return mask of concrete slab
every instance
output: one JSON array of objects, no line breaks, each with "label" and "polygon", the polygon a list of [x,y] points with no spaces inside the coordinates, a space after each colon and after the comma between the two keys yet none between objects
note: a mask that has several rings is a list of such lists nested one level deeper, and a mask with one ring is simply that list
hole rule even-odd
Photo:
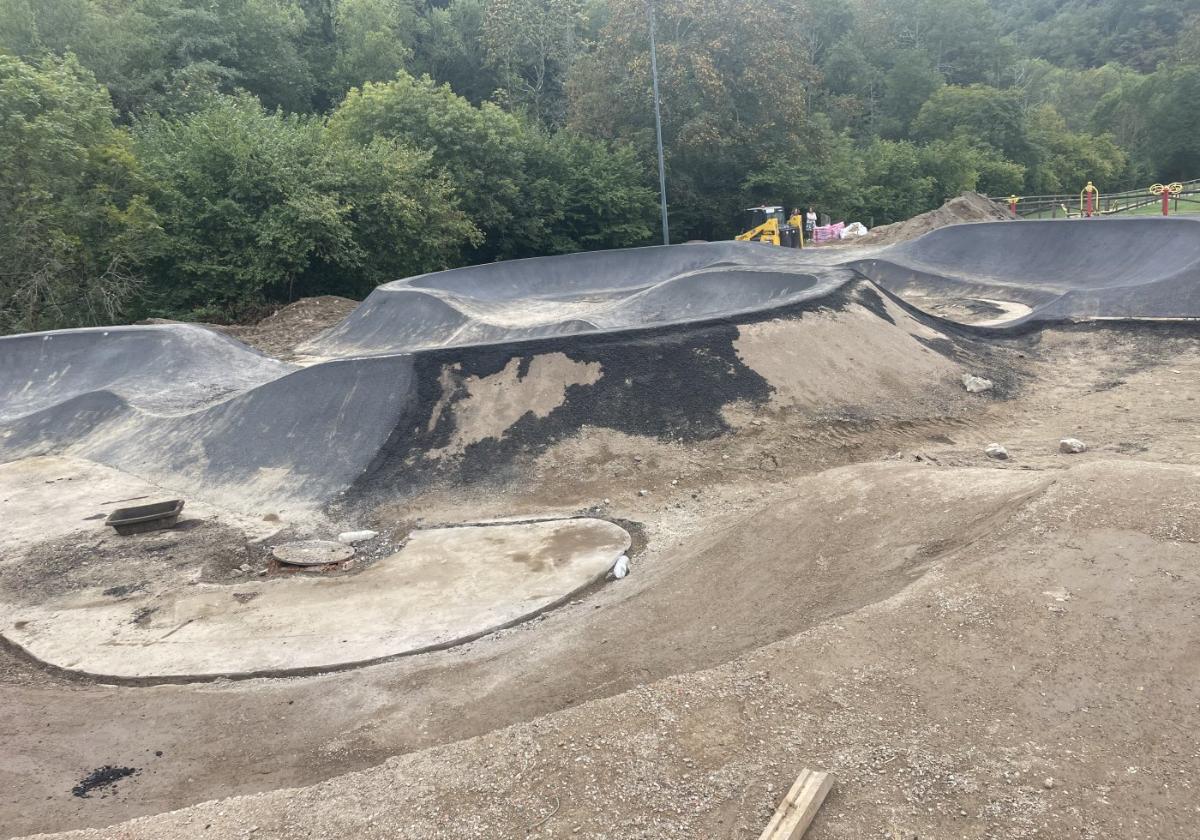
[{"label": "concrete slab", "polygon": [[294,674],[336,669],[455,644],[525,620],[567,599],[600,579],[631,543],[623,528],[602,520],[584,518],[441,528],[414,532],[404,549],[351,576],[272,579],[225,585],[180,583],[160,591],[115,599],[94,588],[30,606],[0,604],[0,636],[42,662],[74,672],[133,682],[187,681],[212,678]]}]

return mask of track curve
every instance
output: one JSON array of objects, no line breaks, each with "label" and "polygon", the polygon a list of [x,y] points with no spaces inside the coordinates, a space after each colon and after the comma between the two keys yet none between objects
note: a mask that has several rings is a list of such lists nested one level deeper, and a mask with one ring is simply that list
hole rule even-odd
[{"label": "track curve", "polygon": [[1007,328],[1049,321],[1124,318],[1194,318],[1200,316],[1200,219],[1184,217],[976,223],[941,228],[913,241],[896,245],[872,258],[852,261],[847,264],[893,293],[935,292],[1016,301],[1027,305],[1032,311],[1003,325]]}]

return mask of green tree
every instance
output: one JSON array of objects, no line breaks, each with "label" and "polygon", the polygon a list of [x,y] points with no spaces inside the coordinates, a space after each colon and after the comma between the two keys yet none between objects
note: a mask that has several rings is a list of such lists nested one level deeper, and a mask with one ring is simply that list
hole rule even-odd
[{"label": "green tree", "polygon": [[987,0],[890,0],[886,5],[889,28],[899,46],[924,53],[950,84],[965,85],[996,82],[1004,68],[1013,58],[1013,46],[1001,37],[998,19]]},{"label": "green tree", "polygon": [[1070,132],[1065,121],[1050,105],[1042,105],[1029,115],[1030,138],[1036,152],[1036,163],[1029,174],[1028,187],[1037,194],[1075,193],[1088,179],[1100,184],[1113,184],[1126,172],[1127,158],[1108,135]]},{"label": "green tree", "polygon": [[1155,177],[1164,180],[1190,179],[1200,172],[1200,116],[1195,107],[1200,91],[1200,66],[1184,66],[1160,69],[1147,80],[1144,114],[1146,127],[1145,155]]},{"label": "green tree", "polygon": [[546,231],[542,253],[563,253],[644,245],[653,239],[658,208],[656,193],[641,182],[642,165],[631,149],[565,131],[551,135],[536,131],[531,137],[537,169],[538,190],[544,197],[541,214]]},{"label": "green tree", "polygon": [[[563,141],[552,143],[536,128],[488,101],[478,107],[427,77],[419,79],[403,74],[387,84],[366,84],[362,90],[352,90],[330,119],[330,130],[333,137],[364,144],[382,136],[431,153],[433,164],[445,171],[470,216],[486,236],[471,258],[481,261],[577,250],[580,233],[562,225],[570,193],[586,196],[585,179],[595,177],[600,184],[616,170],[635,180],[628,157],[609,151],[603,144]],[[616,231],[636,231],[645,212],[645,192],[628,185],[611,196],[591,196],[598,206],[607,205]],[[587,164],[588,173],[574,173],[572,165]]]},{"label": "green tree", "polygon": [[155,314],[221,319],[238,317],[265,301],[288,301],[301,294],[328,293],[363,294],[382,280],[453,265],[478,234],[457,207],[447,179],[429,173],[429,156],[382,139],[358,144],[329,138],[322,119],[265,111],[253,96],[219,97],[206,108],[181,119],[148,118],[136,127],[137,151],[160,186],[153,196],[168,242],[151,266],[152,285],[147,306]]},{"label": "green tree", "polygon": [[333,18],[336,47],[336,56],[332,70],[332,100],[339,99],[344,91],[369,81],[387,81],[406,68],[413,57],[413,47],[425,23],[415,4],[409,0],[339,0],[334,4]]},{"label": "green tree", "polygon": [[1012,161],[1023,163],[1030,159],[1031,149],[1019,94],[1012,90],[1003,90],[979,84],[967,86],[947,86],[940,89],[922,106],[912,126],[913,136],[919,140],[948,140],[957,137],[964,137],[978,144],[986,144]]},{"label": "green tree", "polygon": [[885,224],[904,220],[936,206],[933,196],[938,185],[935,179],[924,167],[927,158],[915,144],[907,141],[876,140],[864,150],[863,159],[865,185],[860,195],[862,214],[873,219],[876,224]]},{"label": "green tree", "polygon": [[439,83],[447,84],[458,94],[476,106],[492,98],[500,83],[482,48],[486,0],[451,0],[445,7],[430,6],[426,13],[426,24],[419,35],[414,51],[413,69],[415,75],[428,75]]},{"label": "green tree", "polygon": [[1057,67],[1046,61],[1038,59],[1023,61],[1013,67],[1012,87],[1021,93],[1023,110],[1027,112],[1042,105],[1050,105],[1064,120],[1071,131],[1093,131],[1097,105],[1102,99],[1131,79],[1139,79],[1141,75],[1127,68],[1113,64],[1097,68],[1078,70]]},{"label": "green tree", "polygon": [[484,260],[527,255],[538,238],[536,222],[526,192],[526,134],[519,119],[489,102],[477,108],[446,86],[439,86],[427,77],[416,79],[404,73],[388,83],[369,83],[351,91],[330,118],[331,136],[364,144],[379,136],[430,152],[434,165],[446,170],[464,207],[484,232],[486,239],[476,256]]},{"label": "green tree", "polygon": [[990,0],[1000,20],[1027,52],[1062,66],[1074,68],[1098,67],[1111,62],[1118,62],[1143,72],[1150,72],[1172,56],[1179,46],[1186,44],[1187,24],[1200,10],[1200,0]]},{"label": "green tree", "polygon": [[895,55],[894,60],[884,82],[884,118],[888,121],[880,126],[880,133],[886,136],[903,137],[908,136],[911,124],[924,104],[944,85],[943,74],[936,69],[928,56],[916,50],[902,50]]},{"label": "green tree", "polygon": [[310,108],[314,82],[300,46],[308,21],[295,0],[107,0],[0,0],[0,43],[0,47],[25,57],[72,52],[107,86],[123,114],[137,114],[148,110],[171,111],[203,104],[205,97],[195,98],[196,91],[246,89],[256,94],[266,105],[300,111]]},{"label": "green tree", "polygon": [[1195,96],[1200,92],[1200,65],[1163,66],[1150,76],[1124,77],[1117,88],[1104,96],[1096,109],[1095,125],[1113,133],[1117,147],[1130,151],[1130,175],[1138,183],[1156,180],[1180,180],[1192,178],[1200,168],[1200,148],[1195,139],[1200,129],[1200,121],[1193,106]]},{"label": "green tree", "polygon": [[1186,20],[1180,32],[1170,58],[1174,65],[1200,65],[1200,9],[1196,9]]},{"label": "green tree", "polygon": [[145,185],[123,132],[113,127],[114,112],[106,90],[70,56],[33,65],[0,53],[0,219],[0,330],[7,331],[109,323],[119,319],[142,283],[142,261],[156,249],[159,227],[142,193]]},{"label": "green tree", "polygon": [[949,139],[935,140],[921,148],[922,172],[934,180],[930,207],[934,207],[966,191],[979,191],[990,195],[1003,196],[1022,191],[1025,181],[1026,171],[1024,166],[1006,159],[993,149],[972,143],[964,135]]},{"label": "green tree", "polygon": [[[741,186],[742,204],[775,203],[796,206],[815,205],[834,218],[855,218],[869,212],[862,198],[867,185],[862,154],[848,133],[835,131],[825,115],[815,115],[806,129],[804,155],[795,157],[781,157],[765,162],[748,174]],[[724,222],[723,237],[737,232],[729,220]]]},{"label": "green tree", "polygon": [[[809,154],[806,90],[818,76],[809,60],[804,35],[805,8],[801,4],[785,0],[768,15],[748,0],[718,4],[665,0],[657,4],[659,65],[668,186],[674,236],[681,238],[719,238],[731,235],[750,177],[803,161]],[[570,104],[569,125],[580,133],[621,141],[640,151],[647,177],[654,171],[654,135],[646,7],[640,0],[611,0],[611,17],[594,49],[574,62],[568,84]]]},{"label": "green tree", "polygon": [[576,50],[577,30],[582,23],[582,3],[578,0],[491,0],[487,7],[482,40],[489,65],[494,68],[504,96],[514,106],[526,112],[534,119],[549,125],[560,124],[566,114],[564,87],[568,69]]},{"label": "green tree", "polygon": [[96,15],[90,0],[0,0],[0,49],[20,57],[35,57],[47,52],[63,53],[85,45]]},{"label": "green tree", "polygon": [[314,80],[300,48],[300,41],[305,31],[306,21],[303,11],[294,0],[217,0],[222,33],[232,44],[232,51],[224,61],[233,71],[234,86],[253,92],[267,108],[281,107],[289,111],[305,112],[311,108]]},{"label": "green tree", "polygon": [[821,107],[828,113],[836,129],[848,129],[857,137],[870,135],[877,129],[881,114],[880,109],[887,77],[885,69],[869,57],[866,49],[852,33],[848,33],[827,55],[821,69],[824,85],[820,93]]}]

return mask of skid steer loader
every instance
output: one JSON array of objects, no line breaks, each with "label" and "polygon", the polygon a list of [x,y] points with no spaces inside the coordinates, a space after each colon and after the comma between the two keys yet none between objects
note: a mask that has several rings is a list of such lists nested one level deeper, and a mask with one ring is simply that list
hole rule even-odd
[{"label": "skid steer loader", "polygon": [[783,206],[760,206],[748,208],[744,211],[749,229],[734,238],[738,241],[747,241],[760,242],[784,247],[801,248],[805,246],[803,234],[803,217],[798,213],[788,218]]}]

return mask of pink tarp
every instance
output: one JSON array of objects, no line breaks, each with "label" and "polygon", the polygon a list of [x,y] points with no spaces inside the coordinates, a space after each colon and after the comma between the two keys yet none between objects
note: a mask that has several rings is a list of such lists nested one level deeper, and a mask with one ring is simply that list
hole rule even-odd
[{"label": "pink tarp", "polygon": [[841,239],[845,226],[845,222],[838,222],[838,223],[826,226],[819,226],[814,228],[812,238],[813,243],[818,243],[837,240]]}]

